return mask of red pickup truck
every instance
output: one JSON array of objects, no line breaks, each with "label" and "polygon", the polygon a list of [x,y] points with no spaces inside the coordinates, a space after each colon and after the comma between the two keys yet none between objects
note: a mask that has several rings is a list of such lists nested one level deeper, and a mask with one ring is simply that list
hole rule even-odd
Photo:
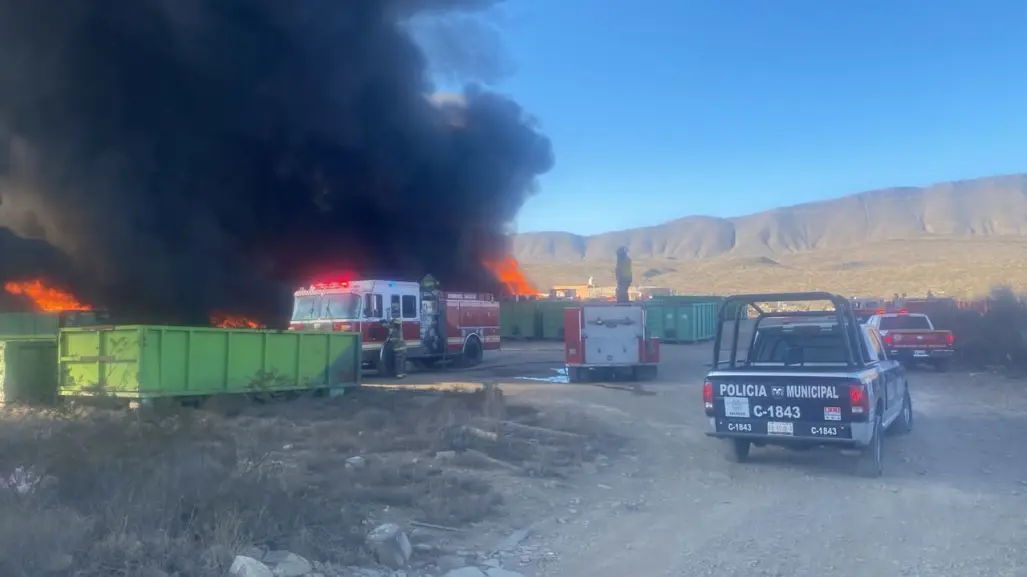
[{"label": "red pickup truck", "polygon": [[911,313],[901,310],[897,312],[877,314],[868,319],[867,325],[876,328],[882,338],[888,357],[910,364],[914,364],[922,362],[931,364],[940,372],[945,372],[954,353],[954,337],[950,330],[936,330],[926,314]]}]

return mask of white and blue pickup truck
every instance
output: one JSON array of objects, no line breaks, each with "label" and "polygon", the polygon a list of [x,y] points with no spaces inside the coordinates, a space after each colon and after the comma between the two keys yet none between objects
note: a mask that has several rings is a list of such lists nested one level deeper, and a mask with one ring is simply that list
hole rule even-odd
[{"label": "white and blue pickup truck", "polygon": [[847,299],[827,292],[807,293],[755,294],[728,297],[721,305],[712,366],[703,385],[704,408],[710,424],[707,435],[728,440],[732,457],[740,462],[748,459],[752,446],[780,446],[796,450],[824,447],[854,452],[858,455],[857,466],[864,474],[874,477],[882,475],[882,447],[885,430],[912,431],[914,411],[903,364],[889,358],[878,332],[872,327],[860,325]]}]

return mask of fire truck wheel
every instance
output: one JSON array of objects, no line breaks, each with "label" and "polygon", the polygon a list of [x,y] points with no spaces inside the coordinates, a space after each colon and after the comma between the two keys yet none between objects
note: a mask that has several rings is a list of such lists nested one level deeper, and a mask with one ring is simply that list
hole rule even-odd
[{"label": "fire truck wheel", "polygon": [[584,367],[568,367],[568,380],[572,383],[581,383],[588,382],[590,374],[588,368]]},{"label": "fire truck wheel", "polygon": [[480,341],[472,335],[465,344],[463,354],[463,365],[468,367],[477,365],[482,362],[483,352]]},{"label": "fire truck wheel", "polygon": [[656,365],[643,365],[632,367],[632,377],[637,381],[650,381],[655,380],[658,375],[658,370]]}]

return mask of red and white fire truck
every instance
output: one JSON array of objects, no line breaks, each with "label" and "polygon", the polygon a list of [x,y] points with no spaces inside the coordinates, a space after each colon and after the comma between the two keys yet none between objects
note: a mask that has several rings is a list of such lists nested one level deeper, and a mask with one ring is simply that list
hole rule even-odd
[{"label": "red and white fire truck", "polygon": [[359,332],[362,336],[364,368],[374,368],[386,374],[391,374],[391,353],[386,346],[388,331],[381,322],[392,318],[393,304],[399,305],[403,336],[407,346],[407,359],[416,366],[431,367],[447,362],[468,366],[480,364],[485,351],[500,350],[499,302],[490,294],[451,292],[425,288],[420,283],[384,280],[360,280],[355,281],[315,284],[295,292],[293,315],[290,324],[290,330]]}]

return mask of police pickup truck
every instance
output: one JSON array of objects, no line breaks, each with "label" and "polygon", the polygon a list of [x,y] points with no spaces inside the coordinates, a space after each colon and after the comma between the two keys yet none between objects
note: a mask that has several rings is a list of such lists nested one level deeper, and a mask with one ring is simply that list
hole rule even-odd
[{"label": "police pickup truck", "polygon": [[860,325],[846,299],[828,292],[741,295],[728,297],[720,307],[712,367],[703,385],[704,405],[710,428],[708,436],[728,439],[733,459],[744,462],[749,456],[751,447],[775,445],[797,450],[825,447],[857,452],[857,467],[865,474],[876,478],[882,474],[882,445],[885,431],[891,428],[904,433],[913,429],[913,411],[905,371],[899,362],[889,359],[875,328]]}]

